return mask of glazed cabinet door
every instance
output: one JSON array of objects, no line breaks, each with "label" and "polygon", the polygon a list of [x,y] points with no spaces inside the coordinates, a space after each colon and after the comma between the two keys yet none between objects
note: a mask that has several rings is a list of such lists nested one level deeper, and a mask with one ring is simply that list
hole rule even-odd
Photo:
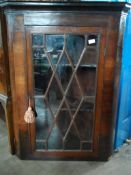
[{"label": "glazed cabinet door", "polygon": [[26,26],[26,41],[28,76],[27,75],[28,87],[28,93],[35,116],[35,122],[28,124],[30,136],[30,144],[33,156],[37,157],[48,158],[54,157],[57,158],[78,158],[97,157],[99,144],[99,134],[100,121],[103,80],[104,53],[105,39],[105,29],[98,27],[82,27],[60,26]]}]

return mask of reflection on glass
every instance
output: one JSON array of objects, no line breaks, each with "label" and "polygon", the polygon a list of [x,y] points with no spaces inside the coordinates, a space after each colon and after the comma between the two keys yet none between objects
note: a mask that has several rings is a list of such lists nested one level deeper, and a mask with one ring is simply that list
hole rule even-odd
[{"label": "reflection on glass", "polygon": [[63,149],[63,143],[61,135],[59,130],[57,126],[58,125],[54,125],[54,126],[50,135],[48,139],[48,149],[55,150],[59,149]]},{"label": "reflection on glass", "polygon": [[81,150],[91,150],[92,146],[92,142],[84,141],[82,141],[81,144]]},{"label": "reflection on glass", "polygon": [[80,86],[85,96],[93,96],[95,95],[95,91],[96,87],[95,88],[96,80],[96,70],[93,66],[93,68],[89,67],[80,67],[77,72],[77,76],[80,84]]},{"label": "reflection on glass", "polygon": [[95,68],[98,61],[97,58],[98,60],[97,55],[97,50],[94,48],[87,48],[83,55],[82,59],[80,63],[80,66],[84,66],[84,67],[88,66],[89,67],[90,66],[94,66]]},{"label": "reflection on glass", "polygon": [[43,59],[45,57],[44,50],[43,48],[33,48],[33,59]]},{"label": "reflection on glass", "polygon": [[[79,111],[75,120],[76,124],[80,134],[80,136],[82,140],[86,140],[91,141],[92,137],[93,120],[93,111],[92,113],[94,105],[91,103],[83,102],[83,103]],[[88,108],[86,108],[82,106],[86,106]],[[89,109],[90,107],[90,111]]]},{"label": "reflection on glass", "polygon": [[50,107],[52,112],[54,115],[55,118],[56,116],[55,115],[57,112],[59,108],[59,106],[61,102],[63,96],[62,95],[61,91],[55,78],[54,78],[51,83],[50,87],[49,87],[47,95],[47,99],[49,104],[49,108]]},{"label": "reflection on glass", "polygon": [[64,45],[64,36],[60,35],[46,35],[46,47],[47,51],[50,55],[52,64],[57,64],[59,58],[63,49]]},{"label": "reflection on glass", "polygon": [[32,42],[34,46],[42,46],[43,44],[43,34],[33,34],[32,37]]},{"label": "reflection on glass", "polygon": [[75,78],[74,78],[71,83],[69,89],[67,93],[67,96],[66,97],[69,105],[71,109],[71,111],[73,114],[76,110],[81,101],[82,96],[78,83]]},{"label": "reflection on glass", "polygon": [[41,49],[34,48],[36,49],[33,49],[33,55],[34,71],[35,87],[35,93],[36,95],[40,95],[45,94],[47,88],[52,74],[52,71],[47,58],[45,54],[43,49],[39,48]]},{"label": "reflection on glass", "polygon": [[65,53],[62,54],[64,55],[62,55],[60,60],[57,66],[56,73],[56,74],[58,77],[64,91],[65,91],[69,83],[70,79],[72,75],[72,71],[73,72],[69,61]]},{"label": "reflection on glass", "polygon": [[64,142],[64,149],[67,150],[80,150],[80,140],[78,135],[77,134],[76,128],[72,125],[72,126],[69,131],[67,136]]},{"label": "reflection on glass", "polygon": [[[54,34],[43,35],[39,34],[34,34],[32,37],[32,56],[34,67],[35,105],[35,109],[37,114],[36,121],[36,148],[44,150],[66,150],[64,151],[73,150],[85,150],[87,151],[92,149],[93,125],[94,117],[96,82],[96,75],[98,55],[97,50],[94,44],[94,47],[88,47],[88,43],[85,45],[85,38],[92,39],[97,35],[90,35],[85,37],[85,35],[65,34],[56,35]],[[76,66],[80,58],[81,60],[77,68]],[[98,44],[97,36],[95,39]]]},{"label": "reflection on glass", "polygon": [[62,109],[64,109],[60,111],[57,118],[57,125],[59,128],[63,137],[64,137],[69,127],[71,121],[71,117],[68,110],[67,111],[66,104],[65,107],[64,105]]},{"label": "reflection on glass", "polygon": [[[42,98],[35,98],[35,109],[37,113],[36,122],[36,131],[37,129],[36,136],[37,140],[45,140],[47,139],[49,130],[53,122],[53,118],[50,111],[49,110],[47,105]],[[36,145],[37,145],[37,149],[45,148],[44,144],[42,142],[38,141]]]},{"label": "reflection on glass", "polygon": [[85,37],[82,35],[77,35],[69,34],[71,35],[67,35],[66,44],[66,48],[69,55],[71,59],[73,64],[76,65],[84,48],[85,42]]}]

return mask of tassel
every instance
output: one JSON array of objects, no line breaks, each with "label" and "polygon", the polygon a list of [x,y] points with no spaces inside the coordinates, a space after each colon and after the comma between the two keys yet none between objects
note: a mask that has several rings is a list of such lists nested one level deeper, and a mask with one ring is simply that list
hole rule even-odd
[{"label": "tassel", "polygon": [[30,98],[29,100],[29,106],[26,112],[25,111],[24,119],[26,123],[34,123],[35,121],[35,115],[33,111],[30,103]]}]

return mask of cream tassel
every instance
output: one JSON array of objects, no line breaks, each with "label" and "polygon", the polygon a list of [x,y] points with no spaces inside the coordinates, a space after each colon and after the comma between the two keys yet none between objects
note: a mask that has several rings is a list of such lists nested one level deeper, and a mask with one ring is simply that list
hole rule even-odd
[{"label": "cream tassel", "polygon": [[25,111],[24,119],[26,123],[34,123],[35,121],[35,115],[33,111],[30,103],[30,98],[29,100],[29,106],[26,112]]}]

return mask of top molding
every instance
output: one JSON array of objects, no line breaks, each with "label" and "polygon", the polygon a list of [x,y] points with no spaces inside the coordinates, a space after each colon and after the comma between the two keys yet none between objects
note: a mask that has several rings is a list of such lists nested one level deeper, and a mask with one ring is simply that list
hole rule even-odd
[{"label": "top molding", "polygon": [[124,9],[122,8],[125,8],[126,3],[122,2],[103,2],[84,0],[0,0],[0,6],[3,7],[11,7],[9,8],[16,7],[36,7],[53,6],[60,6],[64,7],[75,6],[88,7],[90,11],[91,10],[97,10],[95,9],[102,11],[108,10],[111,11],[120,11]]}]

